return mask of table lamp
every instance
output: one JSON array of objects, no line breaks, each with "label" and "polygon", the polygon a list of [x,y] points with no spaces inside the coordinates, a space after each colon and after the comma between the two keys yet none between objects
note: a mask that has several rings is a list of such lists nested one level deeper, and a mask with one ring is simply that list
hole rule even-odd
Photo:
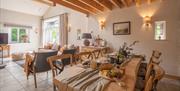
[{"label": "table lamp", "polygon": [[91,33],[83,33],[82,35],[82,39],[84,39],[84,44],[85,46],[89,46],[90,45],[90,41],[87,39],[92,39]]}]

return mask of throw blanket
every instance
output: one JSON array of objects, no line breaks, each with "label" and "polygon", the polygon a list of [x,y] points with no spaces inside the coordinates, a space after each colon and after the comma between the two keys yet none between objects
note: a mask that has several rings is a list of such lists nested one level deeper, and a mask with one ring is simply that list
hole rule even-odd
[{"label": "throw blanket", "polygon": [[33,70],[32,67],[34,56],[30,54],[26,54],[26,57],[24,67],[24,72],[26,73],[27,79],[29,75],[32,71]]},{"label": "throw blanket", "polygon": [[101,78],[99,75],[99,71],[97,70],[88,69],[72,77],[68,78],[62,80],[62,88],[60,88],[60,91],[104,91],[104,90],[110,82],[109,80]]}]

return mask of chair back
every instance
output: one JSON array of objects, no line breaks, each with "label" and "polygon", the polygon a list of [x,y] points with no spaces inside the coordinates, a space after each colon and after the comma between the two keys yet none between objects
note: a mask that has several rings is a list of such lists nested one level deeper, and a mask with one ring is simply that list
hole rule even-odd
[{"label": "chair back", "polygon": [[100,51],[100,53],[102,57],[106,55],[104,54],[107,54],[110,49],[109,47],[104,47],[106,48],[102,48]]},{"label": "chair back", "polygon": [[[70,54],[74,55],[76,53],[76,49],[65,49],[67,50],[63,50],[62,54]],[[67,65],[71,64],[71,62],[74,62],[74,59],[70,60],[70,58],[65,58],[67,59],[62,59],[62,63],[64,66]]]},{"label": "chair back", "polygon": [[151,74],[151,72],[153,68],[153,64],[151,63],[147,66],[147,70],[145,76],[145,84],[147,82]]},{"label": "chair back", "polygon": [[156,57],[158,60],[162,54],[162,53],[157,50],[153,50],[152,57]]},{"label": "chair back", "polygon": [[156,91],[157,91],[157,85],[160,79],[161,80],[162,79],[165,73],[165,71],[157,64],[152,63],[151,66],[152,67],[150,73],[149,71],[149,75],[150,76],[146,77],[146,81],[145,79],[146,83],[144,91],[153,91],[151,90]]},{"label": "chair back", "polygon": [[50,67],[47,61],[47,58],[51,56],[57,55],[57,52],[59,51],[51,50],[52,51],[48,50],[47,52],[43,51],[45,52],[39,52],[35,53],[34,65],[36,73],[37,72],[42,72],[50,70]]},{"label": "chair back", "polygon": [[158,82],[162,79],[165,74],[165,71],[161,68],[163,67],[161,67],[157,64],[153,64],[153,69],[155,73],[155,76],[153,80],[153,90],[156,91],[157,91],[157,86]]},{"label": "chair back", "polygon": [[74,55],[75,60],[79,62],[81,62],[87,60],[92,60],[93,59],[92,52],[81,52],[79,53]]},{"label": "chair back", "polygon": [[154,77],[151,75],[148,80],[145,86],[144,91],[152,91],[153,85],[153,81]]},{"label": "chair back", "polygon": [[[72,54],[61,54],[63,55],[59,55],[48,57],[48,62],[50,65],[52,72],[54,78],[57,73],[56,71],[58,71],[55,69],[58,69],[57,63],[55,62],[59,62],[59,61],[64,59],[68,59],[72,60]],[[55,73],[56,73],[56,74],[55,75]]]},{"label": "chair back", "polygon": [[101,49],[97,49],[93,51],[92,52],[93,58],[95,59],[99,58],[101,53]]}]

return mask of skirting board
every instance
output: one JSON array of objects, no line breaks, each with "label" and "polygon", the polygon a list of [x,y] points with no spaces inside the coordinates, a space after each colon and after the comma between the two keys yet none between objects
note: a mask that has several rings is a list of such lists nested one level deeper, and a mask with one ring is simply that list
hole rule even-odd
[{"label": "skirting board", "polygon": [[165,74],[165,77],[171,79],[180,80],[180,76],[176,76],[167,74]]}]

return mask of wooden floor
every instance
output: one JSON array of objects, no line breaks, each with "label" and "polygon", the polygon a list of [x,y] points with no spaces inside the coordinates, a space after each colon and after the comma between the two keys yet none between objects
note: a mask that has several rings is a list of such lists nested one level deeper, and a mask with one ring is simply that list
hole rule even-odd
[{"label": "wooden floor", "polygon": [[[48,75],[46,74],[48,73],[43,73],[37,74],[37,82],[38,88],[34,88],[34,80],[32,75],[31,77],[30,75],[29,80],[27,80],[24,72],[23,73],[23,68],[18,65],[15,63],[11,61],[6,61],[7,65],[5,69],[0,69],[0,91],[53,91],[52,80],[52,75],[50,71]],[[159,82],[158,87],[158,91],[180,91],[180,81],[176,80],[169,79],[165,78],[164,78]]]}]

